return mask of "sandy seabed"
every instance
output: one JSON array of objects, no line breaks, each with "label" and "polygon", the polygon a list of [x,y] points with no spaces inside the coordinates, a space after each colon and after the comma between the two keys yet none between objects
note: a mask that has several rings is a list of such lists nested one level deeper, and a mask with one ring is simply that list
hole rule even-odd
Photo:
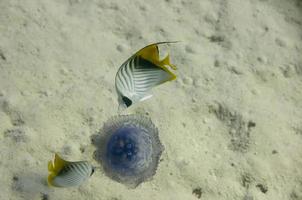
[{"label": "sandy seabed", "polygon": [[[249,200],[302,200],[302,0],[296,0],[174,0],[156,1],[48,0],[0,0],[0,177],[0,200],[76,200],[81,199],[104,200],[196,200],[200,199]],[[120,65],[135,52],[150,43],[176,40],[181,42],[169,45],[172,62],[178,66],[178,79],[153,89],[154,97],[130,108],[125,113],[148,114],[159,129],[160,138],[165,148],[155,176],[135,189],[129,189],[123,185],[110,179],[100,169],[86,183],[77,188],[49,188],[45,182],[47,175],[47,163],[56,151],[68,160],[87,160],[95,165],[99,165],[93,158],[94,147],[91,143],[91,136],[97,133],[107,119],[117,114],[118,104],[114,86],[115,73]]]}]

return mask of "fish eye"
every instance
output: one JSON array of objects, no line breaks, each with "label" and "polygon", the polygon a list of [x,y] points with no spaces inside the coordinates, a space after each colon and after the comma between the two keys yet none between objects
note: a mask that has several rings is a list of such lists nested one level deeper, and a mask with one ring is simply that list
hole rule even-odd
[{"label": "fish eye", "polygon": [[128,98],[124,96],[123,95],[122,99],[126,106],[128,107],[132,105],[132,101]]}]

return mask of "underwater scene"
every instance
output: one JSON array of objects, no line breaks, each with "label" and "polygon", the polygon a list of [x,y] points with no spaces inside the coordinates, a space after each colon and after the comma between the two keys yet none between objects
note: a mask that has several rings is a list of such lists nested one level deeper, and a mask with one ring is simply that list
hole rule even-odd
[{"label": "underwater scene", "polygon": [[302,200],[302,0],[156,0],[152,1],[124,0],[26,0],[0,0],[0,200]]}]

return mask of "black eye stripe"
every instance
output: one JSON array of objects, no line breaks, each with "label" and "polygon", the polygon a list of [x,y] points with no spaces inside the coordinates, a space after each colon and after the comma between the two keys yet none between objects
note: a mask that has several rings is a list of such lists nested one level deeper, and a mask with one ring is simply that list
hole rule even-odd
[{"label": "black eye stripe", "polygon": [[124,96],[122,98],[123,101],[126,105],[128,107],[132,105],[132,101],[128,98]]}]

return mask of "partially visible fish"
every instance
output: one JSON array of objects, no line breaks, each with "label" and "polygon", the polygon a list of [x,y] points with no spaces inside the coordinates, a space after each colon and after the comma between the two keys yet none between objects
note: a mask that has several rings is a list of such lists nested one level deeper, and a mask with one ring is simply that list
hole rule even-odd
[{"label": "partially visible fish", "polygon": [[170,59],[169,54],[163,59],[159,61],[159,52],[158,45],[161,44],[172,43],[176,42],[160,42],[158,43],[151,44],[143,48],[137,52],[133,55],[121,65],[116,75],[115,81],[115,85],[118,96],[119,109],[129,107],[135,103],[145,100],[153,96],[149,92],[152,88],[163,83],[176,79],[176,75],[166,66],[169,66],[174,70],[178,69],[174,65],[170,63]]},{"label": "partially visible fish", "polygon": [[93,174],[95,169],[89,162],[85,161],[72,162],[64,160],[65,159],[60,158],[58,154],[55,154],[54,160],[48,162],[48,170],[49,174],[48,179],[48,185],[58,187],[66,187],[79,186],[85,181]]}]

